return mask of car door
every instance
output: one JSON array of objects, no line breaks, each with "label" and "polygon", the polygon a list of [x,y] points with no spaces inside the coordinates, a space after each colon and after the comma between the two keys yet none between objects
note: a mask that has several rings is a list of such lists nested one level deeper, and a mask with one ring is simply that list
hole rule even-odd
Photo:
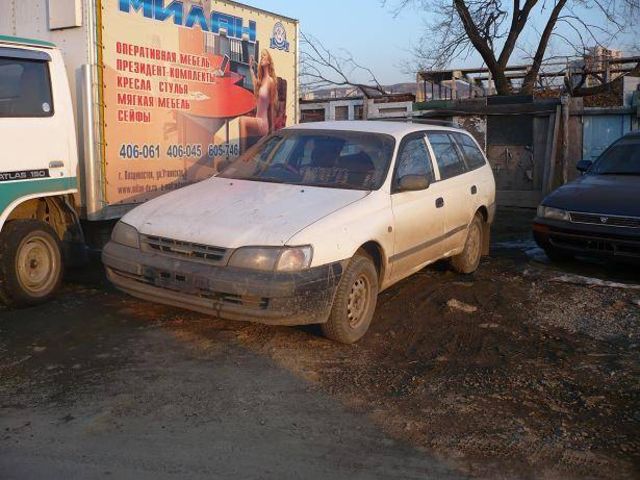
[{"label": "car door", "polygon": [[465,173],[466,183],[469,189],[469,195],[468,199],[470,220],[482,205],[487,206],[493,203],[490,199],[494,190],[492,179],[487,173],[487,169],[481,170],[487,163],[486,158],[475,141],[470,135],[463,133],[456,132],[452,134],[467,167],[467,173]]},{"label": "car door", "polygon": [[435,159],[439,174],[439,190],[441,194],[438,199],[444,214],[444,238],[442,244],[445,256],[465,246],[467,228],[471,220],[470,205],[472,174],[467,168],[451,133],[447,131],[432,131],[427,133],[427,138]]},{"label": "car door", "polygon": [[[441,257],[444,251],[441,241],[444,231],[444,211],[436,200],[442,196],[441,185],[437,181],[437,176],[429,149],[426,143],[424,131],[404,137],[399,149],[393,179],[391,199],[395,227],[394,253],[391,259],[392,279],[396,281],[413,273]],[[427,189],[416,191],[397,191],[398,180],[405,175],[427,175],[431,183]]]}]

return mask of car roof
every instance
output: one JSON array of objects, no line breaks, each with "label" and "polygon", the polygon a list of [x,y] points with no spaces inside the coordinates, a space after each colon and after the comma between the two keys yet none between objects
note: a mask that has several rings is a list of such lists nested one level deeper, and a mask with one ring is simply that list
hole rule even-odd
[{"label": "car roof", "polygon": [[374,133],[391,135],[400,138],[412,132],[425,131],[445,131],[466,132],[462,129],[451,127],[421,123],[415,123],[400,121],[363,121],[331,121],[307,123],[299,124],[288,128],[290,129],[321,130],[352,131]]}]

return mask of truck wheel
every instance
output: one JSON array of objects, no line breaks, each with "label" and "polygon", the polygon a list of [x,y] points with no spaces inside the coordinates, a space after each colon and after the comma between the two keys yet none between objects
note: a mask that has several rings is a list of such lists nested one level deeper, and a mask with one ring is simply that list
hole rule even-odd
[{"label": "truck wheel", "polygon": [[371,257],[359,251],[353,258],[344,272],[338,287],[328,322],[322,325],[323,334],[330,339],[345,344],[352,344],[363,338],[371,323],[376,306],[378,293],[378,274]]},{"label": "truck wheel", "polygon": [[60,243],[56,234],[50,226],[45,223],[34,220],[15,220],[6,224],[4,229],[0,234],[0,298],[10,306],[23,307],[43,303],[50,299],[61,283],[63,271],[63,264]]},{"label": "truck wheel", "polygon": [[452,257],[450,262],[454,270],[459,273],[466,274],[471,274],[477,270],[482,256],[483,234],[483,220],[479,214],[476,214],[468,229],[467,237],[463,251],[458,255]]}]

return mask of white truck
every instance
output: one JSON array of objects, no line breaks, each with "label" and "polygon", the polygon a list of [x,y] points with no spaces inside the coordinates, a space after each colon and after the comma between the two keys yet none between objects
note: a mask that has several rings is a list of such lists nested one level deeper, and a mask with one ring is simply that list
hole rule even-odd
[{"label": "white truck", "polygon": [[[297,122],[298,76],[298,21],[231,1],[99,0],[0,0],[0,301],[19,307],[47,301],[59,286],[65,266],[82,263],[87,257],[85,234],[94,225],[108,226],[138,204],[215,174],[221,162],[239,154],[266,134]],[[259,108],[258,58],[270,62],[273,88],[267,110]]]}]

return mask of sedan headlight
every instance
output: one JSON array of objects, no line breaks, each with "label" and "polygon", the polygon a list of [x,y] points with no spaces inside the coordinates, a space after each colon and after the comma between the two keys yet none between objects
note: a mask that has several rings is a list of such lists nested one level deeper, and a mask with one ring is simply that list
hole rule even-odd
[{"label": "sedan headlight", "polygon": [[139,233],[136,228],[121,221],[116,224],[116,225],[112,233],[111,238],[113,242],[129,247],[139,249],[140,247]]},{"label": "sedan headlight", "polygon": [[569,212],[561,209],[550,207],[543,206],[539,206],[537,213],[538,217],[556,220],[566,221],[570,221],[570,217]]},{"label": "sedan headlight", "polygon": [[303,247],[285,247],[281,248],[265,247],[251,247],[241,248],[235,251],[229,261],[229,266],[233,267],[264,271],[269,271],[292,272],[304,270],[310,267],[313,254],[312,246],[305,246]]}]

